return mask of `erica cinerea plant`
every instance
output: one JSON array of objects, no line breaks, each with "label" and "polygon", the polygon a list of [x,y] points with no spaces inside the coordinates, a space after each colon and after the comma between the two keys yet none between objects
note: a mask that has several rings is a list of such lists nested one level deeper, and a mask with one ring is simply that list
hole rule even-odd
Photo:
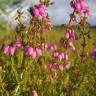
[{"label": "erica cinerea plant", "polygon": [[[50,3],[49,1],[47,2],[44,1],[43,3],[41,0],[39,5],[35,5],[34,7],[30,8],[29,12],[31,13],[31,19],[30,26],[27,32],[27,33],[23,31],[25,31],[25,27],[23,21],[24,17],[23,16],[23,12],[19,11],[18,9],[17,14],[16,20],[18,21],[18,24],[16,28],[16,32],[15,36],[14,41],[9,42],[8,44],[4,44],[3,48],[3,52],[2,55],[5,60],[6,58],[6,70],[5,68],[6,74],[10,67],[10,77],[8,74],[9,81],[6,81],[12,83],[10,84],[8,83],[5,88],[6,90],[2,90],[5,92],[6,92],[6,95],[14,94],[14,96],[26,94],[31,96],[37,96],[37,95],[36,91],[31,91],[36,89],[37,89],[35,84],[39,84],[39,81],[42,81],[44,77],[45,78],[47,79],[46,77],[47,73],[42,79],[42,75],[45,74],[42,69],[42,67],[41,65],[43,64],[44,69],[45,67],[44,63],[45,61],[45,56],[42,55],[44,54],[49,47],[47,47],[52,45],[47,45],[47,43],[45,41],[45,29],[46,29],[50,30],[52,26],[51,22],[49,19],[48,14],[46,10],[47,10],[46,8]],[[12,85],[13,89],[10,89],[11,85]],[[11,91],[7,93],[7,91],[8,90],[10,90]],[[38,71],[34,71],[35,68]],[[4,77],[7,79],[7,78],[5,75]],[[2,91],[2,96],[4,94]],[[11,77],[15,77],[11,79]],[[32,85],[34,87],[31,87]],[[30,91],[26,91],[28,90],[30,90]],[[37,77],[36,75],[37,73]],[[29,85],[30,87],[28,87]],[[43,59],[44,57],[44,60]],[[41,66],[41,69],[40,67]],[[39,86],[38,87],[39,89]],[[27,90],[26,89],[27,87]],[[43,92],[42,93],[43,95]]]},{"label": "erica cinerea plant", "polygon": [[77,22],[76,19],[78,16],[80,19],[79,23],[78,21],[79,27],[79,29],[81,33],[80,32],[80,37],[82,40],[82,46],[81,53],[80,57],[81,55],[81,59],[80,63],[85,63],[85,59],[87,54],[86,54],[85,50],[87,45],[87,43],[86,39],[89,38],[90,38],[90,33],[89,35],[90,30],[89,29],[89,25],[87,21],[89,15],[90,17],[92,14],[87,5],[85,0],[74,0],[71,2],[71,6],[74,10],[73,17],[75,20],[75,22]]},{"label": "erica cinerea plant", "polygon": [[[89,25],[87,21],[88,16],[91,16],[91,13],[85,1],[86,0],[72,0],[70,4],[73,9],[73,11],[70,15],[70,19],[63,36],[60,40],[60,46],[57,45],[56,42],[48,42],[46,38],[46,30],[47,30],[51,31],[52,25],[50,18],[48,15],[47,11],[47,7],[54,3],[50,0],[40,0],[40,3],[29,8],[28,11],[29,12],[31,17],[30,21],[30,25],[28,29],[27,30],[25,26],[23,20],[25,18],[22,11],[18,10],[16,20],[18,21],[18,25],[16,27],[16,31],[15,36],[11,37],[8,43],[4,42],[2,46],[0,53],[0,80],[2,84],[2,87],[0,84],[1,91],[0,96],[91,96],[90,90],[89,86],[93,86],[91,75],[87,74],[89,71],[89,65],[85,68],[86,64],[86,60],[90,57],[87,53],[86,49],[87,47],[87,41],[90,37],[89,31],[90,33]],[[95,59],[96,57],[96,51],[94,48],[93,50],[92,55]],[[80,47],[81,49],[77,48],[79,46],[74,43],[79,42],[81,43]],[[78,34],[76,29],[80,29],[79,30]],[[76,28],[74,26],[77,24]],[[92,91],[94,90],[93,88]]]}]

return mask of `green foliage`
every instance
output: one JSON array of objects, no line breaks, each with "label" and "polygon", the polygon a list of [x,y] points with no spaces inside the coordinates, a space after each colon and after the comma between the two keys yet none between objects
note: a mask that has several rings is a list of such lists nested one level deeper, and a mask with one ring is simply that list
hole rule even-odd
[{"label": "green foliage", "polygon": [[[23,52],[22,49],[19,49],[17,54],[14,56],[6,56],[2,54],[4,53],[0,51],[0,96],[30,96],[32,90],[37,90],[39,96],[45,96],[46,93],[46,96],[95,96],[96,94],[96,67],[95,63],[91,58],[87,58],[87,63],[83,65],[81,65],[76,64],[79,62],[73,62],[71,69],[69,71],[57,72],[56,71],[56,76],[55,80],[51,81],[49,77],[50,72],[43,66],[39,66],[38,63],[37,63],[29,57],[23,58],[25,57]],[[47,38],[48,42],[55,41],[56,41],[59,47],[59,43],[58,41],[63,34],[65,33],[62,31],[66,29],[63,27],[55,27],[51,30],[53,31],[47,34]],[[96,40],[94,31],[92,28],[93,32],[91,33],[93,37],[93,39],[89,41],[89,44],[94,43],[94,40]],[[48,60],[49,56],[49,55],[45,53],[46,59],[45,59],[42,57],[41,61],[42,61],[44,65],[46,61],[45,60]],[[78,66],[80,65],[80,68],[80,73],[78,76],[78,70],[77,72]],[[79,41],[78,46],[80,46],[80,42]],[[4,40],[5,43],[8,40]],[[74,58],[75,60],[75,57],[73,53]],[[10,39],[9,43],[11,41]],[[22,67],[22,71],[21,69]],[[30,73],[30,77],[29,75]],[[59,37],[56,37],[57,36]]]}]

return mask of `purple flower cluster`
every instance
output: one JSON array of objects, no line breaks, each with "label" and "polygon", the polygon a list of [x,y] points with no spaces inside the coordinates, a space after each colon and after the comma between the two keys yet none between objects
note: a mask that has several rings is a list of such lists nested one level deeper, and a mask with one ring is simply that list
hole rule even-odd
[{"label": "purple flower cluster", "polygon": [[92,14],[87,5],[85,1],[86,0],[75,0],[71,1],[71,7],[72,7],[77,11],[80,13],[81,16],[83,13],[87,13],[88,16],[91,16]]},{"label": "purple flower cluster", "polygon": [[61,53],[57,52],[53,52],[55,53],[53,54],[54,58],[59,59],[61,62],[61,60],[65,60],[68,61],[69,59],[68,55],[63,53],[64,52]]},{"label": "purple flower cluster", "polygon": [[71,41],[78,40],[79,38],[79,37],[74,31],[72,28],[68,28],[66,32],[65,33],[66,40],[67,39]]},{"label": "purple flower cluster", "polygon": [[34,48],[31,46],[27,46],[25,49],[25,54],[31,56],[34,60],[38,54],[40,57],[42,55],[42,51],[41,48]]},{"label": "purple flower cluster", "polygon": [[17,42],[13,42],[15,43],[11,45],[5,45],[4,47],[4,51],[3,49],[4,54],[10,53],[8,54],[13,55],[14,55],[14,54],[17,50],[18,48],[22,47],[22,43],[19,41],[15,41]]},{"label": "purple flower cluster", "polygon": [[[45,22],[41,25],[41,28],[43,31],[45,29],[51,30],[52,24],[50,20],[46,9],[46,5],[43,4],[35,5],[34,7],[30,9],[30,12],[33,17],[32,18],[34,18],[34,20],[32,19],[33,21],[32,22],[37,22],[38,23],[39,20],[44,20]],[[35,18],[34,17],[35,17]]]},{"label": "purple flower cluster", "polygon": [[30,45],[28,45],[24,47],[22,43],[19,41],[14,42],[13,44],[7,45],[4,46],[4,50],[3,53],[5,54],[9,53],[10,55],[14,55],[14,53],[19,49],[17,48],[21,48],[21,46],[24,50],[24,52],[25,54],[30,56],[35,59],[37,55],[39,56],[43,55],[42,54],[43,49],[45,51],[49,50],[54,51],[58,48],[57,47],[55,43],[54,45],[53,43],[48,45],[47,43],[43,43],[39,45],[41,46],[35,47],[34,47]]},{"label": "purple flower cluster", "polygon": [[48,48],[49,50],[53,51],[57,50],[57,47],[55,43],[53,43],[49,45]]},{"label": "purple flower cluster", "polygon": [[79,39],[79,37],[74,31],[71,27],[66,29],[68,30],[65,32],[65,38],[61,38],[61,41],[60,42],[63,47],[63,48],[67,48],[68,50],[68,48],[73,50],[74,52],[76,49],[73,43],[74,41]]},{"label": "purple flower cluster", "polygon": [[40,5],[35,6],[32,11],[33,11],[33,15],[40,18],[46,18],[47,17],[46,6],[44,4],[40,4]]}]

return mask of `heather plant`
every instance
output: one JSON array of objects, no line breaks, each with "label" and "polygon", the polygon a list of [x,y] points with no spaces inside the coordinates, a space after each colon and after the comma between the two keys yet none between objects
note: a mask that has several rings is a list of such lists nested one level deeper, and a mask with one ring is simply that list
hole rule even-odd
[{"label": "heather plant", "polygon": [[[88,16],[91,16],[91,13],[85,1],[86,0],[72,0],[70,4],[73,9],[73,13],[71,14],[70,15],[70,20],[67,26],[63,37],[61,37],[59,46],[54,42],[48,42],[46,38],[46,32],[51,30],[52,26],[52,24],[48,15],[47,11],[47,7],[54,3],[49,0],[40,0],[40,3],[37,5],[35,5],[28,10],[31,16],[30,25],[28,29],[27,30],[24,24],[23,20],[24,18],[23,14],[24,13],[19,10],[17,11],[17,15],[16,20],[18,21],[18,25],[16,27],[16,33],[15,33],[8,37],[9,39],[8,41],[4,40],[4,42],[1,46],[0,55],[0,96],[95,96],[96,94],[95,90],[96,75],[94,61],[96,58],[96,49],[94,48],[91,54],[87,50],[88,43],[88,39],[90,39],[90,32],[89,25],[87,21]],[[80,48],[78,48],[79,45],[76,45],[76,41],[82,43],[80,44]],[[75,28],[74,27],[75,24],[77,24],[77,25],[76,29],[80,31],[77,33]],[[90,56],[92,55],[94,59],[90,61],[89,58],[93,58]],[[79,18],[79,22],[78,20],[77,18]]]}]

